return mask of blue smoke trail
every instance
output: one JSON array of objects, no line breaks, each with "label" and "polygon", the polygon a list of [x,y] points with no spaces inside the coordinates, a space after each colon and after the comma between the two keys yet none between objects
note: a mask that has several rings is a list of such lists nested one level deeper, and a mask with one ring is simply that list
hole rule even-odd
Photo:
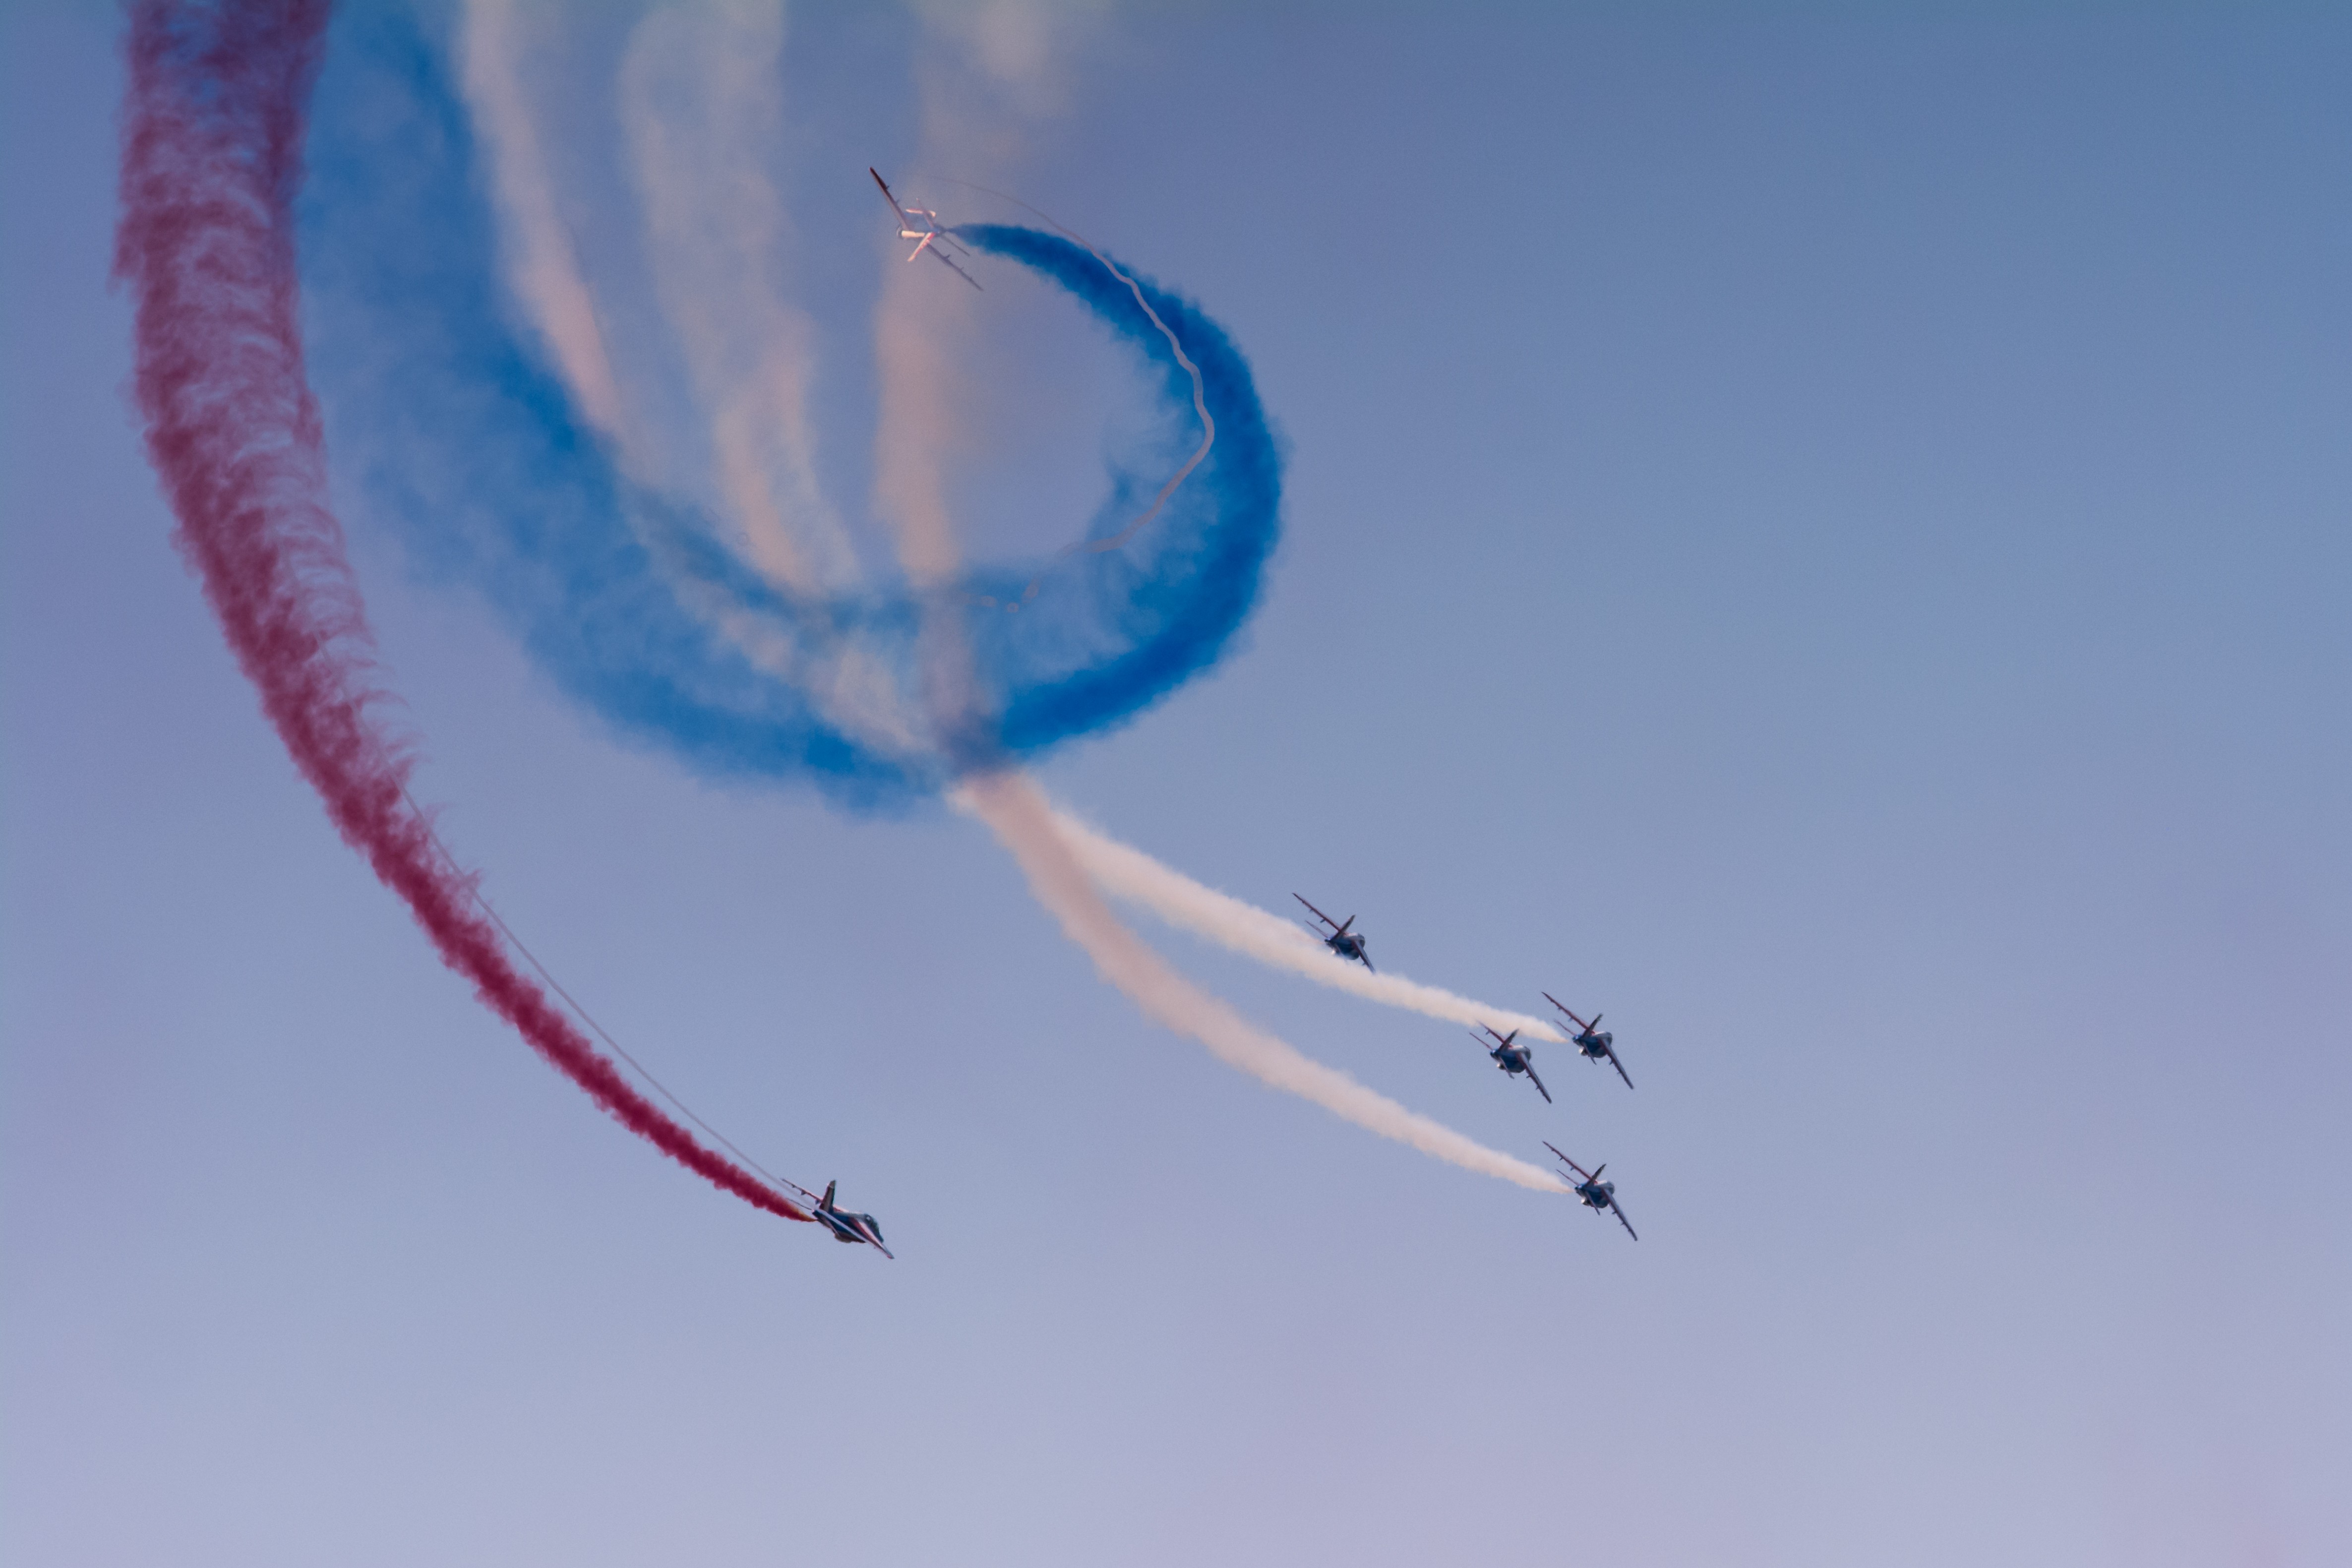
[{"label": "blue smoke trail", "polygon": [[[923,598],[902,587],[817,596],[782,591],[740,557],[701,510],[630,481],[504,303],[479,153],[446,59],[414,16],[392,7],[362,7],[339,21],[316,105],[302,242],[312,361],[325,393],[331,447],[427,574],[480,590],[559,688],[631,739],[664,747],[708,776],[806,780],[852,807],[893,806],[941,789],[969,763],[1032,754],[1133,717],[1222,658],[1254,605],[1279,529],[1280,457],[1243,355],[1192,302],[1136,279],[1200,368],[1218,436],[1213,450],[1151,525],[1120,551],[1081,556],[1051,571],[1021,613],[967,616],[980,698],[992,721],[975,744],[911,755],[882,747],[825,713],[808,693],[754,663],[714,619],[756,626],[806,668],[851,647],[914,695],[925,607],[1018,596],[1035,563],[978,569]],[[1192,421],[1191,379],[1125,287],[1081,247],[1024,227],[982,226],[956,231],[973,248],[1028,268],[1076,297],[1134,355],[1162,413],[1162,440],[1121,456],[1088,537],[1118,532],[1180,458],[1166,449]]]},{"label": "blue smoke trail", "polygon": [[[1123,268],[1197,365],[1217,438],[1208,456],[1150,526],[1121,551],[1080,557],[1049,574],[1028,610],[980,628],[982,668],[1006,697],[1000,727],[1003,744],[1019,753],[1128,719],[1219,659],[1254,605],[1279,527],[1280,456],[1244,359],[1223,329],[1192,302]],[[972,248],[1018,262],[1061,286],[1090,309],[1156,374],[1158,398],[1189,445],[1191,378],[1126,286],[1096,256],[1066,239],[1019,226],[968,226],[954,232]],[[1087,538],[1114,534],[1140,510],[1140,485],[1127,484],[1097,513]],[[1088,662],[1054,670],[1044,655],[1065,639],[1095,651]],[[1181,458],[1173,447],[1154,454],[1146,472],[1169,473]],[[1018,579],[1006,574],[986,591],[1010,598]]]}]

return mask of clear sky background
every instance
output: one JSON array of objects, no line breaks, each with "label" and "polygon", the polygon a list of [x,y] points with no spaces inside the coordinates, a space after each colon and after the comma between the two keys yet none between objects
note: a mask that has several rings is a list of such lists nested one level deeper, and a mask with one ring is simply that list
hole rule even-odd
[{"label": "clear sky background", "polygon": [[[1384,964],[1503,1004],[1605,1007],[1639,1090],[1552,1048],[1549,1108],[1438,1024],[1286,980],[1146,924],[1177,963],[1312,1054],[1499,1148],[1607,1161],[1640,1230],[1438,1164],[1228,1071],[1099,984],[981,829],[940,811],[856,820],[801,790],[708,785],[567,703],[470,593],[419,577],[381,522],[352,515],[352,552],[448,833],[509,917],[606,1025],[762,1161],[881,1216],[896,1263],[732,1204],[620,1131],[469,998],[295,776],[178,559],[127,407],[128,302],[107,286],[120,71],[107,6],[0,7],[0,1557],[15,1564],[939,1563],[2327,1564],[2352,1559],[2352,1064],[2351,741],[2352,18],[2334,7],[1836,7],[1145,8],[1066,28],[1066,97],[1007,162],[1022,193],[1203,303],[1247,353],[1290,447],[1285,542],[1244,649],[1160,710],[1045,766],[1050,786],[1129,840],[1239,896],[1358,913]],[[864,528],[879,219],[863,169],[912,156],[917,21],[877,7],[801,5],[786,48],[800,303],[822,326],[826,479]],[[1067,389],[1108,363],[1064,323],[1004,339],[1008,448],[1098,452],[1097,419]]]}]

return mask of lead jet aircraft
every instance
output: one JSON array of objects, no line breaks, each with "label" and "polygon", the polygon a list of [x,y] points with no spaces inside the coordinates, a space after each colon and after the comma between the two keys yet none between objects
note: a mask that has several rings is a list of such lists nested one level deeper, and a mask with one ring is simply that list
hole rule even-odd
[{"label": "lead jet aircraft", "polygon": [[1622,1061],[1613,1051],[1613,1033],[1596,1031],[1601,1016],[1598,1012],[1589,1025],[1548,993],[1544,993],[1548,1000],[1576,1025],[1578,1032],[1571,1039],[1587,1058],[1596,1061],[1605,1059],[1614,1067],[1630,1089],[1633,1087]]},{"label": "lead jet aircraft", "polygon": [[1553,1101],[1532,1066],[1532,1047],[1515,1044],[1517,1029],[1507,1035],[1498,1035],[1488,1026],[1480,1026],[1496,1043],[1491,1048],[1474,1033],[1472,1037],[1507,1075],[1526,1074],[1549,1104]]},{"label": "lead jet aircraft", "polygon": [[927,251],[977,289],[982,286],[947,253],[950,247],[961,248],[948,230],[940,226],[935,210],[904,205],[899,203],[877,172],[869,166],[869,172],[892,210],[900,238],[918,241],[907,259],[910,263]]},{"label": "lead jet aircraft", "polygon": [[1366,938],[1360,933],[1349,934],[1355,918],[1352,914],[1343,922],[1335,922],[1300,895],[1293,896],[1312,912],[1318,921],[1329,930],[1329,934],[1315,931],[1318,940],[1342,959],[1361,962],[1369,971],[1374,970],[1366,952]]},{"label": "lead jet aircraft", "polygon": [[814,1217],[827,1227],[836,1240],[845,1244],[865,1243],[874,1247],[887,1258],[895,1258],[884,1243],[877,1223],[871,1215],[843,1211],[835,1206],[835,1200],[837,1183],[830,1182],[824,1194],[812,1210]]},{"label": "lead jet aircraft", "polygon": [[1547,1141],[1546,1145],[1580,1179],[1573,1189],[1585,1206],[1595,1210],[1613,1212],[1633,1237],[1638,1242],[1638,1237],[1614,1196],[1616,1184],[1601,1181],[1601,1173],[1605,1168],[1605,1162],[1588,1173]]}]

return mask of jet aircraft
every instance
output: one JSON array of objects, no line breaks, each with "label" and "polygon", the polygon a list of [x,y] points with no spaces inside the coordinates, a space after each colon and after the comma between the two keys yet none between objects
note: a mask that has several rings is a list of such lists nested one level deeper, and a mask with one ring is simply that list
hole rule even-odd
[{"label": "jet aircraft", "polygon": [[1633,1239],[1639,1239],[1614,1194],[1616,1184],[1601,1181],[1601,1173],[1605,1168],[1605,1162],[1588,1173],[1547,1141],[1546,1145],[1580,1178],[1573,1189],[1585,1206],[1595,1210],[1613,1212]]},{"label": "jet aircraft", "polygon": [[1471,1036],[1507,1075],[1526,1074],[1549,1104],[1552,1099],[1532,1067],[1532,1047],[1516,1044],[1517,1029],[1507,1035],[1498,1035],[1488,1026],[1481,1026],[1495,1043],[1491,1047],[1475,1034]]},{"label": "jet aircraft", "polygon": [[878,1225],[872,1215],[844,1211],[835,1206],[835,1200],[837,1183],[830,1182],[824,1194],[812,1210],[814,1217],[827,1227],[836,1240],[845,1244],[866,1243],[873,1246],[887,1258],[895,1258],[884,1243]]},{"label": "jet aircraft", "polygon": [[1589,1024],[1548,994],[1544,993],[1548,1000],[1576,1025],[1578,1032],[1571,1039],[1587,1058],[1596,1061],[1605,1059],[1614,1067],[1630,1089],[1633,1087],[1622,1061],[1613,1051],[1613,1033],[1597,1031],[1601,1015],[1597,1013]]},{"label": "jet aircraft", "polygon": [[947,253],[951,248],[961,248],[948,230],[940,225],[937,211],[901,205],[878,173],[869,166],[869,173],[884,195],[898,226],[898,237],[918,241],[907,259],[910,262],[928,251],[977,289],[982,286]]},{"label": "jet aircraft", "polygon": [[1342,959],[1361,962],[1369,971],[1374,970],[1367,954],[1365,937],[1360,933],[1349,934],[1355,918],[1352,914],[1344,921],[1336,923],[1300,895],[1293,894],[1330,932],[1327,935],[1320,931],[1315,933],[1323,943]]}]

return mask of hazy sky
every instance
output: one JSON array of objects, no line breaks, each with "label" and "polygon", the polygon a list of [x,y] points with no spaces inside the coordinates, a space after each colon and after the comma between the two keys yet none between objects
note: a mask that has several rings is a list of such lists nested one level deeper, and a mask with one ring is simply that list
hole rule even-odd
[{"label": "hazy sky", "polygon": [[[1639,1089],[1550,1048],[1548,1107],[1443,1025],[1307,986],[1143,922],[1171,960],[1311,1055],[1499,1149],[1606,1160],[1640,1231],[1430,1161],[1228,1071],[1100,983],[982,830],[939,808],[860,819],[799,786],[711,785],[568,701],[472,589],[427,570],[352,486],[351,546],[446,832],[505,913],[605,1024],[761,1161],[881,1217],[896,1263],[733,1204],[619,1131],[478,1005],[333,832],[264,721],[182,563],[127,406],[128,302],[107,286],[120,66],[110,8],[25,1],[0,19],[0,1559],[30,1564],[1438,1563],[2322,1565],[2352,1557],[2352,20],[2326,7],[1174,7],[994,16],[1019,90],[956,101],[939,64],[968,33],[881,6],[795,5],[772,85],[793,268],[778,287],[812,324],[814,471],[869,563],[889,557],[874,503],[876,310],[897,295],[865,166],[994,177],[1199,301],[1232,331],[1288,446],[1285,540],[1242,648],[1166,705],[1045,765],[1048,785],[1122,837],[1240,897],[1358,914],[1381,963],[1504,1005],[1603,1007]],[[1118,367],[1066,303],[1004,285],[972,305],[973,439],[957,479],[983,546],[1092,497]],[[637,12],[580,16],[539,82],[556,126],[611,117],[612,62]],[[609,218],[587,132],[559,137],[590,247]]]}]

